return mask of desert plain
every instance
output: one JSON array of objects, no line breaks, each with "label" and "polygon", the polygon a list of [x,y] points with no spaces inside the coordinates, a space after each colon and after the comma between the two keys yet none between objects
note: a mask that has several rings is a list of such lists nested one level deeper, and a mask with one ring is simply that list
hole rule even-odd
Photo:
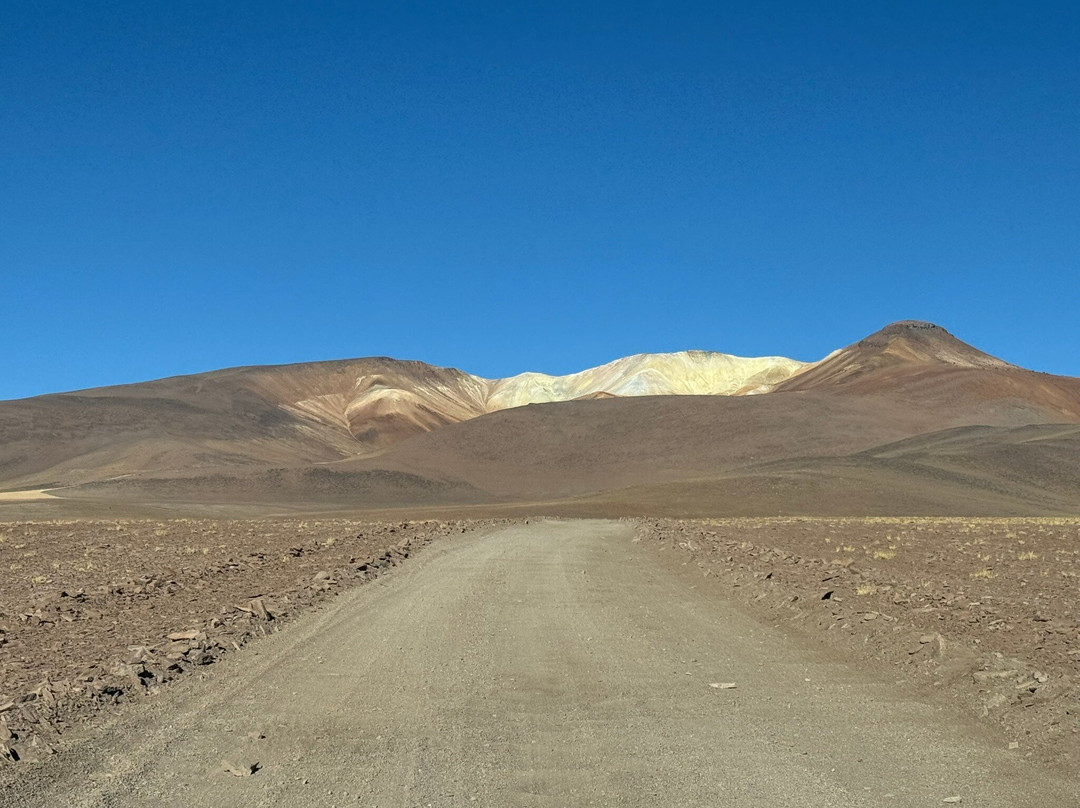
[{"label": "desert plain", "polygon": [[1075,767],[1080,753],[1080,380],[1030,372],[988,356],[929,323],[897,323],[813,363],[692,352],[630,358],[571,376],[487,380],[450,369],[378,359],[228,371],[0,404],[0,737],[0,805],[217,805],[1068,805],[1080,803]]}]

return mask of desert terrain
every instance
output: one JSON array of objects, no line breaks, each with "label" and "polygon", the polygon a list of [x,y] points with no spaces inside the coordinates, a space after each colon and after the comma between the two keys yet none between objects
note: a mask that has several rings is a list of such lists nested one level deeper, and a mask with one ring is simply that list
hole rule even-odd
[{"label": "desert terrain", "polygon": [[[35,556],[20,548],[33,584],[4,591],[4,612],[35,609],[6,628],[5,708],[6,748],[24,760],[0,770],[4,805],[543,805],[930,805],[947,801],[986,806],[1070,805],[1079,799],[1075,637],[1076,520],[821,520],[609,521],[530,519],[511,523],[399,524],[244,522],[129,523],[86,525],[97,541],[72,569],[54,569],[80,545],[63,525],[26,525],[21,532],[49,551]],[[47,585],[110,581],[130,573],[135,580],[43,597]],[[194,543],[179,552],[161,550],[166,535]],[[119,565],[101,556],[131,546]]]},{"label": "desert terrain", "polygon": [[0,770],[0,805],[784,805],[1068,805],[1080,802],[1080,680],[1080,380],[1028,371],[981,352],[931,323],[898,322],[813,362],[692,351],[634,356],[566,376],[527,373],[500,380],[386,357],[233,370],[0,403]]},{"label": "desert terrain", "polygon": [[735,515],[1034,515],[1075,513],[1080,502],[1076,459],[1080,438],[1080,380],[1027,371],[978,351],[932,323],[895,323],[814,363],[771,357],[748,359],[701,351],[631,357],[562,378],[532,373],[491,381],[461,371],[383,358],[238,369],[0,403],[0,519],[141,515],[255,515],[425,509],[547,507],[549,512],[609,516],[658,514],[691,517]]}]

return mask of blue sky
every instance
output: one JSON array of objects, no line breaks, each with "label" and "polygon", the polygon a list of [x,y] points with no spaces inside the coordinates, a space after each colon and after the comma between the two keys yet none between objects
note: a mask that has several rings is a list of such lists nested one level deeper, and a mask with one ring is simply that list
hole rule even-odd
[{"label": "blue sky", "polygon": [[530,369],[564,373],[630,353],[698,348],[813,359],[899,318],[933,319],[980,348],[1035,369],[1080,376],[1076,321],[1080,290],[1080,11],[1075,3],[486,3],[58,3],[10,1],[0,12],[0,399],[239,365],[378,355],[420,359],[494,377]]}]

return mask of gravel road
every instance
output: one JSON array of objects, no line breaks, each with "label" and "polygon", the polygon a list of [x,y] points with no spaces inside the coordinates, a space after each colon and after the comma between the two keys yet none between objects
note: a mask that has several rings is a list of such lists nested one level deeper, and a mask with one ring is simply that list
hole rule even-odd
[{"label": "gravel road", "polygon": [[[392,575],[337,597],[330,605],[215,666],[205,679],[181,682],[159,697],[125,709],[41,766],[20,771],[0,790],[0,805],[38,806],[491,806],[934,806],[959,796],[963,806],[1063,806],[1080,804],[1078,783],[1038,767],[945,705],[908,696],[886,673],[861,671],[738,611],[682,557],[633,540],[631,528],[615,522],[538,521],[435,543]],[[223,771],[226,759],[238,771],[257,761],[256,773],[242,777]]]}]

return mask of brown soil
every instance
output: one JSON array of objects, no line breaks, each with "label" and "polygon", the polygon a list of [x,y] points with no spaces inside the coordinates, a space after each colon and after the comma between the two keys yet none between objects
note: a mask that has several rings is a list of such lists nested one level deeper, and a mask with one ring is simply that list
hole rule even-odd
[{"label": "brown soil", "polygon": [[738,595],[774,619],[846,650],[895,666],[905,677],[950,694],[974,713],[1003,729],[1020,747],[1067,766],[1080,760],[1080,592],[1080,520],[1074,519],[739,519],[700,521],[640,520],[638,538],[680,548],[715,584]]},{"label": "brown soil", "polygon": [[213,663],[251,639],[272,632],[296,614],[344,586],[372,579],[431,540],[472,530],[484,523],[463,521],[375,523],[338,519],[323,521],[214,521],[206,520],[63,522],[6,524],[0,527],[0,560],[6,572],[0,590],[0,755],[10,760],[32,759],[51,752],[49,741],[73,724],[107,707],[150,693],[169,681]]}]

